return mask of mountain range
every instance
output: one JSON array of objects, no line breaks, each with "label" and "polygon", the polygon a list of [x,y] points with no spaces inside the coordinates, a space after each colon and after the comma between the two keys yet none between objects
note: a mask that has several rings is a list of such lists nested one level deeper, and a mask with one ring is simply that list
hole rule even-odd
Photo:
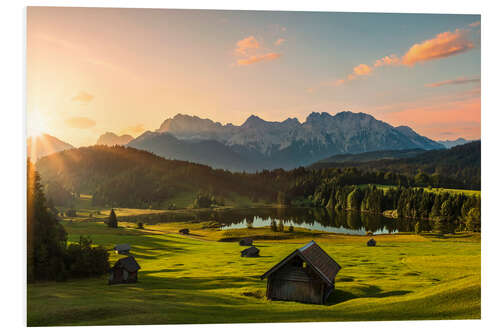
[{"label": "mountain range", "polygon": [[254,115],[250,116],[241,126],[230,124],[224,125],[218,122],[193,116],[178,114],[172,118],[166,119],[155,132],[148,131],[126,144],[128,146],[145,150],[166,158],[190,161],[233,171],[250,171],[279,168],[289,169],[307,165],[333,155],[344,154],[354,154],[374,151],[387,150],[421,149],[426,150],[446,148],[442,144],[420,135],[407,126],[394,127],[367,114],[345,111],[332,115],[325,112],[321,113],[313,112],[302,122],[295,118],[289,118],[281,122],[264,120]]},{"label": "mountain range", "polygon": [[447,148],[451,148],[456,146],[461,145],[472,142],[474,140],[467,140],[463,138],[459,138],[455,140],[444,140],[436,141],[439,143],[443,145]]},{"label": "mountain range", "polygon": [[74,148],[72,145],[60,140],[57,138],[47,134],[43,134],[41,135],[28,137],[27,142],[27,156],[35,161],[44,156],[52,154],[57,152]]},{"label": "mountain range", "polygon": [[98,139],[96,143],[98,145],[105,145],[109,146],[120,145],[125,145],[134,139],[131,135],[126,134],[119,136],[114,133],[110,132],[106,132],[105,134],[101,135]]}]

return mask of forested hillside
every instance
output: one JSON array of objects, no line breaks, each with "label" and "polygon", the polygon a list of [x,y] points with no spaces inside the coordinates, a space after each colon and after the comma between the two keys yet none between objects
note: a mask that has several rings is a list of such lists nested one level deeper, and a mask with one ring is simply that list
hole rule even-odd
[{"label": "forested hillside", "polygon": [[118,146],[111,147],[105,146],[94,146],[70,150],[46,157],[38,161],[37,167],[45,183],[55,188],[54,183],[75,194],[84,193],[93,195],[94,203],[98,205],[108,204],[129,207],[159,207],[173,198],[183,193],[204,191],[216,196],[225,197],[236,194],[259,196],[263,199],[272,200],[274,193],[268,191],[263,179],[256,175],[246,174],[235,174],[222,170],[215,170],[207,166],[183,161],[167,160],[150,153],[133,148]]},{"label": "forested hillside", "polygon": [[[310,167],[314,169],[331,168],[344,168],[355,167],[362,170],[368,171],[391,172],[403,174],[409,176],[415,176],[421,173],[428,175],[431,179],[422,179],[422,182],[427,182],[434,186],[470,189],[480,189],[481,183],[481,141],[476,141],[448,149],[427,151],[410,158],[392,159],[378,159],[364,162],[357,161],[331,162],[327,160],[317,162]],[[442,179],[437,182],[437,178]]]}]

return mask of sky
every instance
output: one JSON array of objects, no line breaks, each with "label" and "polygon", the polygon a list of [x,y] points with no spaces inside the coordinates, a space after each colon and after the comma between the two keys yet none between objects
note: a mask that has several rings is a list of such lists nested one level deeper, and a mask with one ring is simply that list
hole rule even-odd
[{"label": "sky", "polygon": [[252,114],[269,121],[279,121],[295,117],[302,121],[312,112],[327,112],[333,114],[347,110],[367,113],[394,126],[408,125],[420,134],[435,140],[480,138],[481,75],[480,15],[406,14],[195,10],[42,7],[28,7],[27,22],[27,121],[28,135],[45,132],[75,146],[93,145],[104,132],[137,136],[148,130],[157,130],[163,121],[180,113],[240,125]]}]

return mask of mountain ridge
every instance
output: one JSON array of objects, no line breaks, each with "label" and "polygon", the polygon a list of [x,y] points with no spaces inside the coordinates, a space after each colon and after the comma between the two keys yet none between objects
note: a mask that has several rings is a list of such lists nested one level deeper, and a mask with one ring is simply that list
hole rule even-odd
[{"label": "mountain ridge", "polygon": [[43,157],[57,152],[74,148],[74,146],[46,133],[41,134],[35,137],[31,136],[27,138],[27,156],[35,160],[35,161]]},{"label": "mountain ridge", "polygon": [[125,145],[134,139],[131,135],[125,134],[119,136],[116,134],[112,132],[106,132],[99,137],[96,143],[98,145],[106,145],[110,146],[117,145]]},{"label": "mountain ridge", "polygon": [[[420,149],[442,149],[444,146],[430,139],[420,135],[407,126],[395,127],[368,114],[343,111],[333,115],[326,112],[311,112],[302,123],[296,118],[288,118],[282,121],[267,121],[255,115],[250,115],[242,125],[225,124],[184,114],[178,114],[171,118],[167,118],[155,132],[147,132],[127,144],[128,146],[146,150],[167,158],[181,159],[235,171],[252,171],[277,168],[291,169],[300,166],[305,166],[332,155],[358,153],[381,150]],[[207,157],[193,156],[193,154],[181,151],[177,146],[182,145],[187,149],[199,149],[192,146],[195,142],[199,145],[204,141],[213,141],[204,148],[216,150],[203,153]],[[171,144],[163,146],[156,141],[165,141],[165,138],[157,134],[170,134],[178,140],[175,150]],[[216,163],[211,159],[218,159]]]}]

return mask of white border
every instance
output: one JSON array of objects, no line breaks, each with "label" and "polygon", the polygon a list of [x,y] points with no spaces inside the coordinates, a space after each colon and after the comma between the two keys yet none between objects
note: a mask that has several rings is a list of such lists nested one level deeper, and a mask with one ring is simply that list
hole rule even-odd
[{"label": "white border", "polygon": [[[280,324],[220,325],[134,326],[92,327],[93,331],[126,331],[131,332],[135,330],[189,332],[201,330],[205,332],[246,332],[279,330],[296,331],[315,330],[324,331],[328,330],[356,332],[399,332],[444,331],[452,328],[454,332],[487,331],[494,330],[500,307],[498,299],[500,295],[499,256],[498,239],[500,222],[497,217],[498,193],[500,186],[497,169],[500,164],[500,142],[499,137],[500,115],[498,87],[499,69],[499,7],[496,1],[419,0],[410,2],[398,0],[358,1],[351,0],[342,2],[309,0],[305,1],[288,0],[278,1],[261,0],[245,1],[228,1],[214,0],[208,1],[153,0],[135,1],[130,0],[110,1],[76,0],[70,1],[11,1],[2,2],[1,18],[2,48],[1,92],[3,100],[1,114],[3,127],[1,131],[3,160],[2,167],[3,187],[0,192],[2,209],[2,273],[2,327],[9,328],[25,329],[26,293],[25,264],[26,260],[25,239],[25,45],[25,7],[29,5],[44,6],[119,7],[138,8],[248,9],[261,10],[384,12],[482,14],[482,180],[482,228],[483,232],[482,263],[482,320],[466,321],[441,321],[326,323]],[[59,330],[89,330],[85,327],[73,328],[59,328]],[[50,331],[55,328],[39,328],[40,331]]]}]

